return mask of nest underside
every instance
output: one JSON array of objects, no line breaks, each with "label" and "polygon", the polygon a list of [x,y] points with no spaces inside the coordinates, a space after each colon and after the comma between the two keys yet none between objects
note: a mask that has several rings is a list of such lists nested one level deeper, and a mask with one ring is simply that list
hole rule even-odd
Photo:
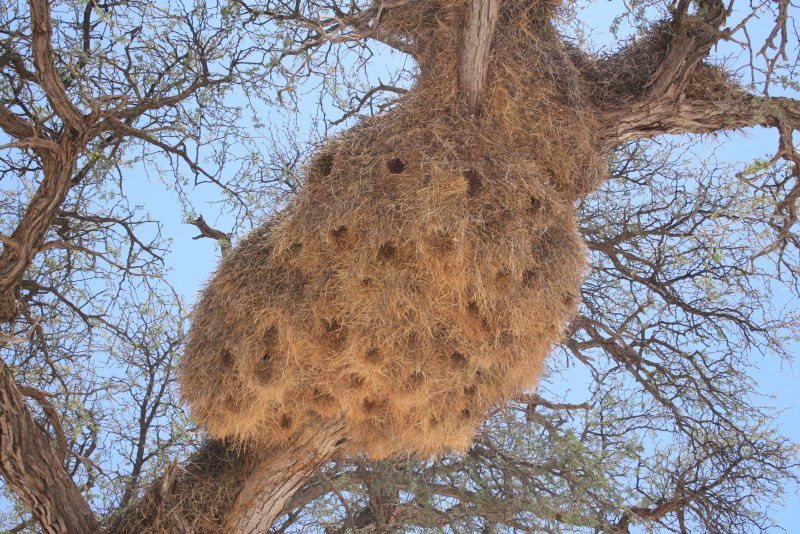
[{"label": "nest underside", "polygon": [[[575,202],[606,178],[591,102],[598,98],[586,84],[587,70],[536,9],[504,2],[480,117],[463,112],[456,86],[460,6],[429,2],[401,17],[387,13],[384,29],[401,35],[417,28],[417,48],[423,51],[418,82],[395,108],[331,140],[306,169],[306,186],[287,208],[249,235],[223,261],[197,306],[180,373],[182,391],[196,418],[214,435],[266,446],[277,445],[324,419],[345,419],[350,429],[346,453],[381,458],[401,452],[427,456],[446,450],[465,450],[488,411],[519,391],[535,385],[549,353],[576,312],[586,255],[577,227]],[[594,76],[601,77],[601,61],[596,62]]]},{"label": "nest underside", "polygon": [[234,436],[243,441],[276,443],[290,438],[300,427],[320,419],[345,417],[351,427],[350,452],[381,458],[403,450],[425,456],[447,449],[464,450],[489,408],[537,381],[545,357],[576,310],[585,256],[571,204],[548,181],[548,172],[537,163],[518,154],[506,159],[490,149],[486,130],[466,124],[430,124],[422,128],[402,123],[388,136],[386,120],[359,128],[333,144],[308,172],[306,187],[289,208],[246,238],[222,264],[195,312],[192,333],[181,368],[183,391],[195,415],[216,437]]}]

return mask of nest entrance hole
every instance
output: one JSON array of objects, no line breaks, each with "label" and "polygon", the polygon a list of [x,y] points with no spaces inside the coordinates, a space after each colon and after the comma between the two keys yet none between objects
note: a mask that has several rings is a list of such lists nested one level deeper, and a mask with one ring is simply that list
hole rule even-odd
[{"label": "nest entrance hole", "polygon": [[405,384],[408,391],[414,391],[418,389],[422,386],[426,379],[424,373],[418,370],[411,373],[408,377]]},{"label": "nest entrance hole", "polygon": [[370,397],[366,397],[362,402],[362,408],[364,413],[368,416],[374,416],[379,414],[385,407],[386,403],[385,399]]},{"label": "nest entrance hole", "polygon": [[397,158],[393,158],[387,161],[387,168],[390,174],[402,174],[406,168],[406,164],[401,159]]},{"label": "nest entrance hole", "polygon": [[256,374],[260,382],[265,383],[265,384],[271,381],[274,377],[274,372],[273,357],[271,351],[265,351],[263,355]]},{"label": "nest entrance hole", "polygon": [[459,367],[465,367],[468,360],[466,356],[462,353],[458,351],[454,351],[450,356],[450,360],[454,366]]},{"label": "nest entrance hole", "polygon": [[397,258],[398,252],[397,247],[394,243],[390,242],[386,242],[379,247],[378,254],[381,259],[386,260],[393,260]]},{"label": "nest entrance hole", "polygon": [[260,361],[258,369],[256,371],[256,375],[259,381],[263,383],[268,383],[275,377],[275,359],[274,357],[278,339],[278,332],[276,326],[272,326],[267,329],[264,338],[264,344],[265,348]]},{"label": "nest entrance hole", "polygon": [[322,321],[326,337],[326,341],[330,343],[335,347],[341,347],[347,339],[347,328],[338,321],[336,317]]},{"label": "nest entrance hole", "polygon": [[317,170],[322,177],[327,177],[332,173],[334,162],[334,154],[325,154],[320,157],[317,161],[317,165],[316,166]]},{"label": "nest entrance hole", "polygon": [[382,362],[383,358],[381,353],[379,349],[374,346],[366,351],[364,356],[366,361],[370,363],[377,364]]},{"label": "nest entrance hole", "polygon": [[469,169],[462,174],[467,181],[468,185],[467,193],[469,197],[472,197],[479,193],[483,188],[483,182],[479,172],[473,169]]},{"label": "nest entrance hole", "polygon": [[292,429],[294,424],[294,420],[291,415],[287,414],[283,414],[280,418],[279,423],[280,428],[284,430],[288,430]]},{"label": "nest entrance hole", "polygon": [[536,275],[536,269],[528,269],[522,272],[522,285],[527,288],[533,286]]}]

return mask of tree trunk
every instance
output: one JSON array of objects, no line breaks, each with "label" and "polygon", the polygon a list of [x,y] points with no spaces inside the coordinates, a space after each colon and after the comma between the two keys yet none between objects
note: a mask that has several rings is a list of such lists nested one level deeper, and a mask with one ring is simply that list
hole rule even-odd
[{"label": "tree trunk", "polygon": [[284,512],[284,508],[290,499],[317,470],[322,465],[333,457],[345,441],[345,425],[341,422],[333,422],[303,435],[289,447],[283,448],[268,456],[262,461],[249,479],[245,481],[241,491],[228,515],[226,531],[238,534],[257,534],[266,531]]},{"label": "tree trunk", "polygon": [[87,503],[56,455],[49,441],[32,418],[22,395],[5,363],[0,360],[0,470],[8,486],[16,493],[40,524],[44,533],[90,533],[98,530],[98,523]]},{"label": "tree trunk", "polygon": [[459,61],[459,84],[468,113],[474,115],[480,115],[481,99],[488,75],[491,50],[501,0],[468,0]]},{"label": "tree trunk", "polygon": [[207,441],[195,454],[182,464],[174,464],[148,488],[144,496],[133,506],[118,512],[107,523],[104,532],[118,534],[169,532],[242,534],[265,532],[285,511],[286,504],[299,488],[326,462],[333,458],[345,443],[346,430],[342,421],[323,423],[307,430],[280,447],[269,450],[258,450],[257,445],[245,446],[235,442]]}]

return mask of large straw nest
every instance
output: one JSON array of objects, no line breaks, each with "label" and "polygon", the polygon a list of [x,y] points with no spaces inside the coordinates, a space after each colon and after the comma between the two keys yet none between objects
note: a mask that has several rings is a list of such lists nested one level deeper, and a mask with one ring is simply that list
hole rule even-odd
[{"label": "large straw nest", "polygon": [[445,450],[464,450],[489,409],[538,380],[546,357],[577,309],[585,256],[573,202],[602,180],[602,163],[595,147],[591,114],[583,110],[583,98],[572,64],[539,6],[524,8],[504,3],[495,43],[490,79],[482,117],[469,117],[460,111],[455,79],[461,5],[428,2],[407,12],[387,14],[386,31],[415,36],[421,54],[419,83],[396,108],[333,139],[306,170],[306,185],[289,207],[249,235],[222,262],[199,302],[179,374],[184,396],[212,435],[268,447],[293,437],[301,427],[328,418],[345,418],[351,430],[346,452],[380,458],[402,451],[426,456]]}]

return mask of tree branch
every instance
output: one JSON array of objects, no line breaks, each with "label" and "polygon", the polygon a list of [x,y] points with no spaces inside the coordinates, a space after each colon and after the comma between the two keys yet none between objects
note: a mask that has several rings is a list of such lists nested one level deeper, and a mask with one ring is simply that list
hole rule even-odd
[{"label": "tree branch", "polygon": [[87,503],[54,452],[49,441],[39,429],[30,414],[22,395],[5,363],[0,360],[0,469],[7,484],[16,493],[39,522],[44,533],[91,533],[96,531],[99,525]]},{"label": "tree branch", "polygon": [[71,179],[77,159],[77,147],[72,146],[69,139],[60,144],[61,151],[51,157],[43,157],[44,175],[41,184],[28,205],[18,225],[10,237],[15,246],[5,246],[0,254],[0,322],[11,322],[16,318],[18,311],[14,296],[24,274],[42,243],[56,213],[63,202],[71,186]]},{"label": "tree branch", "polygon": [[330,460],[342,446],[345,441],[346,427],[342,421],[329,421],[323,425],[305,433],[292,443],[275,451],[260,465],[254,476],[245,482],[236,501],[228,514],[228,531],[232,534],[254,534],[265,531],[282,515],[284,506],[321,465]]},{"label": "tree branch", "polygon": [[17,386],[21,394],[25,396],[33,399],[40,405],[52,427],[55,435],[57,446],[58,459],[63,462],[67,456],[69,448],[65,434],[57,411],[55,407],[47,397],[45,393],[35,387]]},{"label": "tree branch", "polygon": [[216,240],[219,245],[223,256],[230,250],[231,244],[230,235],[209,226],[201,215],[189,223],[199,228],[200,235],[193,237],[194,240],[205,238],[210,238]]},{"label": "tree branch", "polygon": [[631,105],[625,109],[613,109],[598,113],[599,124],[603,125],[600,135],[607,145],[614,146],[639,138],[651,137],[662,134],[701,133],[711,133],[716,131],[733,130],[754,126],[777,127],[781,121],[786,121],[786,125],[794,129],[800,128],[800,101],[782,97],[758,97],[742,91],[736,91],[725,98],[701,100],[689,98],[665,101],[649,101]]},{"label": "tree branch", "polygon": [[155,146],[161,149],[166,153],[176,155],[186,163],[192,171],[213,180],[213,176],[206,171],[190,158],[186,151],[185,145],[181,144],[172,146],[156,138],[148,132],[134,127],[114,117],[108,117],[104,123],[110,131],[111,129],[122,137],[127,136],[139,139]]},{"label": "tree branch", "polygon": [[31,44],[34,62],[41,86],[44,90],[50,103],[55,111],[68,127],[75,131],[80,132],[85,129],[84,118],[82,113],[70,100],[60,76],[53,61],[55,56],[52,44],[52,23],[50,15],[50,8],[48,0],[28,0],[31,13]]},{"label": "tree branch", "polygon": [[670,24],[669,39],[664,56],[647,84],[647,98],[654,101],[675,96],[682,93],[692,74],[700,63],[708,54],[713,44],[717,42],[722,33],[718,28],[725,22],[728,13],[721,0],[710,0],[705,3],[706,8],[703,18],[687,16],[687,11],[692,3],[688,0],[680,0]]},{"label": "tree branch", "polygon": [[231,534],[265,532],[282,513],[287,502],[321,465],[332,458],[344,444],[346,426],[340,421],[330,421],[308,429],[296,438],[274,449],[264,450],[235,442],[208,441],[183,464],[173,464],[160,478],[155,481],[136,504],[115,514],[103,530],[108,534],[128,534],[134,532],[224,532]]},{"label": "tree branch", "polygon": [[4,106],[0,105],[0,126],[7,134],[20,140],[25,140],[34,136],[35,132],[34,128],[26,121],[22,119],[9,110]]}]

